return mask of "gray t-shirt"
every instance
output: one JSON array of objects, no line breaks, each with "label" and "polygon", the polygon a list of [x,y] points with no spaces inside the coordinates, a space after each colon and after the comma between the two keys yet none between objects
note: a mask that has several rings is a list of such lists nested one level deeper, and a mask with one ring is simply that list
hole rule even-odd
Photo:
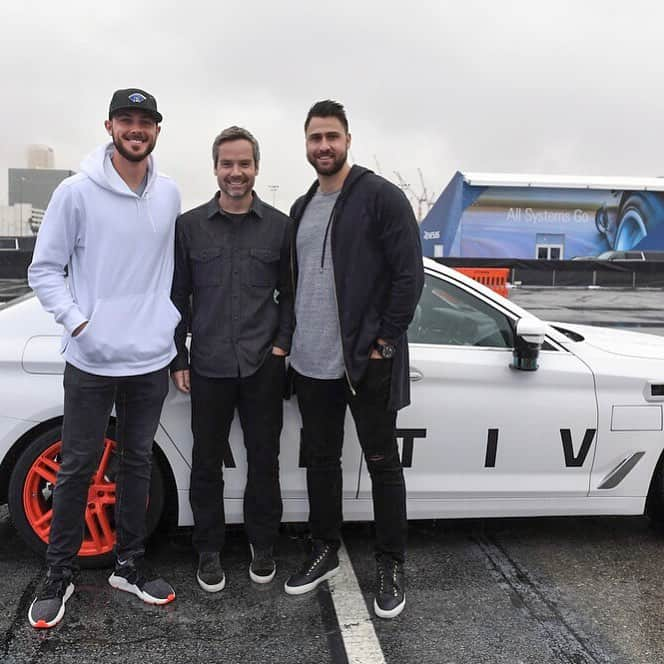
[{"label": "gray t-shirt", "polygon": [[322,256],[325,233],[339,191],[325,194],[318,191],[308,204],[298,228],[296,246],[298,269],[298,283],[295,301],[295,313],[296,325],[291,347],[290,362],[297,372],[308,377],[320,379],[337,379],[344,375],[344,365],[334,281],[334,275],[331,252],[331,231],[325,246],[325,257]]}]

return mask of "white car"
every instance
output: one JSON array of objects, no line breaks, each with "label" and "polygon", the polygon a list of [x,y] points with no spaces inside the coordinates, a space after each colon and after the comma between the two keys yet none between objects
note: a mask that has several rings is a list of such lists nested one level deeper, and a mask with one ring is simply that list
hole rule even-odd
[{"label": "white car", "polygon": [[[509,516],[643,514],[646,507],[653,518],[664,521],[664,479],[662,470],[664,381],[664,338],[630,332],[542,322],[508,300],[455,271],[425,259],[426,283],[410,332],[412,405],[398,413],[398,435],[408,490],[408,514],[411,519]],[[49,534],[52,490],[58,468],[63,399],[59,328],[31,294],[2,306],[0,316],[0,502],[7,502],[16,528],[32,549],[43,553]],[[152,529],[164,514],[183,527],[193,523],[188,494],[192,442],[189,399],[171,387],[155,439],[149,523]],[[81,563],[102,564],[109,560],[114,542],[114,446],[112,421],[101,460],[90,486],[84,543],[79,553]],[[285,521],[306,521],[308,514],[305,473],[300,463],[300,421],[295,402],[286,400],[280,462]],[[371,486],[350,416],[343,460],[345,519],[372,519]],[[246,460],[238,422],[234,423],[225,460],[225,495],[227,522],[241,522]]]}]

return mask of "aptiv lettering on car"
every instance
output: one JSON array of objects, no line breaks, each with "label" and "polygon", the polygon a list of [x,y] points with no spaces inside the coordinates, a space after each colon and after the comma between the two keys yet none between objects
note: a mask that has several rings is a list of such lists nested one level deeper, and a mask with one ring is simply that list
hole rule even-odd
[{"label": "aptiv lettering on car", "polygon": [[[564,465],[569,468],[576,468],[583,467],[596,433],[596,428],[586,429],[581,444],[577,453],[574,452],[574,443],[570,429],[561,428],[560,433]],[[427,433],[425,428],[396,429],[396,439],[401,441],[401,460],[403,468],[411,468],[413,464],[414,451],[416,439],[426,439]],[[493,428],[487,430],[486,450],[484,468],[495,468],[498,453],[499,429]],[[227,468],[236,468],[236,463],[230,445],[226,445],[223,464]],[[302,456],[302,449],[300,440],[299,467],[304,469],[305,465]]]}]

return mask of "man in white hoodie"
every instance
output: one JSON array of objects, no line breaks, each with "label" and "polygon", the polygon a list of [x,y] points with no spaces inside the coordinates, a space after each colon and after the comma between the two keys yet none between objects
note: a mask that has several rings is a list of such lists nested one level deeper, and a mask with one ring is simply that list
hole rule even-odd
[{"label": "man in white hoodie", "polygon": [[29,621],[34,627],[49,628],[63,619],[66,601],[74,591],[73,576],[83,533],[89,483],[100,457],[111,412],[116,407],[117,462],[115,520],[117,541],[115,570],[108,580],[111,586],[134,594],[149,604],[165,604],[176,598],[173,589],[165,580],[149,578],[142,564],[146,531],[145,517],[150,485],[152,444],[168,387],[168,365],[176,354],[173,337],[180,316],[170,300],[174,255],[174,225],[180,210],[180,195],[173,181],[158,173],[152,156],[162,121],[154,96],[133,87],[113,93],[105,126],[112,140],[84,159],[79,173],[65,180],[55,191],[45,215],[28,272],[29,283],[42,304],[64,328],[62,352],[66,362],[64,377],[64,410],[61,462],[53,495],[53,514],[46,557],[48,570],[46,580],[29,609]]}]

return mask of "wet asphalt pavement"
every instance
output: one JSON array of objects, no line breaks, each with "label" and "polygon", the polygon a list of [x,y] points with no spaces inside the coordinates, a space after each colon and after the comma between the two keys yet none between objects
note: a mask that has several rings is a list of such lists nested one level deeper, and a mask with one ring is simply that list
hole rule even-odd
[{"label": "wet asphalt pavement", "polygon": [[[279,542],[279,566],[276,581],[263,588],[250,583],[247,573],[249,554],[242,528],[230,528],[224,559],[228,586],[219,594],[209,595],[200,590],[194,580],[195,564],[187,530],[159,534],[150,541],[148,562],[174,585],[178,599],[166,607],[149,607],[132,596],[112,589],[106,582],[109,570],[82,570],[62,624],[46,633],[31,629],[25,616],[43,572],[41,561],[21,542],[3,505],[0,518],[0,664],[48,662],[98,663],[204,662],[305,664],[358,662],[364,664],[554,664],[659,664],[664,662],[664,537],[642,517],[608,517],[424,521],[410,523],[407,608],[395,621],[378,620],[371,610],[374,582],[371,526],[353,525],[344,528],[344,541],[379,648],[353,660],[346,655],[343,638],[358,625],[338,619],[334,611],[335,581],[306,596],[285,596],[282,584],[303,554],[303,530],[285,526]],[[513,289],[509,297],[543,319],[625,327],[664,335],[663,291]]]},{"label": "wet asphalt pavement", "polygon": [[[265,588],[252,584],[247,577],[248,551],[241,529],[231,532],[224,558],[228,586],[219,594],[207,595],[195,584],[193,554],[184,532],[174,537],[159,535],[150,542],[149,562],[175,586],[178,598],[167,607],[152,607],[107,585],[108,570],[82,570],[62,624],[44,633],[28,626],[25,615],[42,574],[41,563],[19,540],[4,512],[0,518],[0,570],[2,574],[0,621],[0,661],[6,664],[44,662],[81,663],[214,662],[306,664],[353,661],[430,664],[521,664],[661,663],[664,659],[663,590],[661,580],[664,539],[644,518],[558,518],[412,522],[410,532],[407,609],[391,623],[371,617],[384,659],[346,660],[341,634],[349,625],[337,623],[327,583],[309,596],[285,596],[281,586],[302,551],[301,535],[285,531],[280,538],[278,578]],[[374,568],[371,559],[371,529],[367,526],[345,527],[344,538],[368,611],[372,600]]]},{"label": "wet asphalt pavement", "polygon": [[596,289],[578,288],[556,289],[534,288],[516,288],[510,290],[510,299],[537,316],[545,320],[611,327],[615,327],[664,336],[664,291],[657,289]]}]

